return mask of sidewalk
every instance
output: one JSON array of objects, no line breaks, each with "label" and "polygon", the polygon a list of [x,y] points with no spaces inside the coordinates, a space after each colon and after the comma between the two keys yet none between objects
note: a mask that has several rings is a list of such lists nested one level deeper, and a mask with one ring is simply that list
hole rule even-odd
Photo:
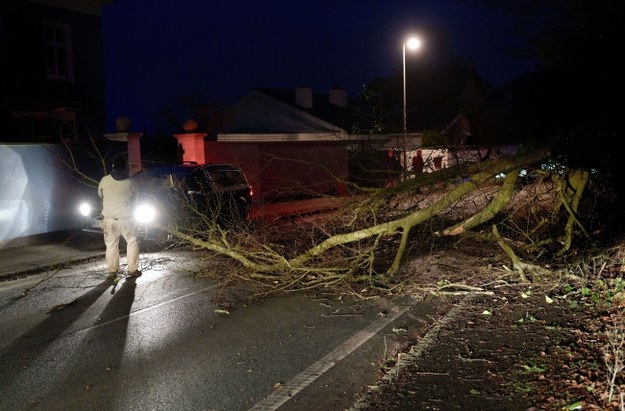
[{"label": "sidewalk", "polygon": [[39,271],[52,268],[61,264],[74,263],[96,257],[104,257],[104,240],[95,234],[89,237],[83,236],[78,232],[68,232],[58,236],[49,238],[47,242],[0,249],[0,281],[30,274]]},{"label": "sidewalk", "polygon": [[[523,298],[520,287],[500,288],[494,295],[470,294],[463,298],[442,318],[407,352],[402,354],[394,367],[353,404],[349,411],[376,410],[485,410],[515,411],[603,409],[592,402],[595,391],[608,390],[593,381],[600,382],[601,352],[593,355],[598,340],[593,328],[588,326],[596,314],[592,311],[572,307],[565,300],[548,303],[540,292]],[[582,335],[591,335],[592,343],[581,341]],[[593,375],[587,381],[584,375]]]},{"label": "sidewalk", "polygon": [[[60,264],[74,263],[98,257],[103,258],[105,250],[103,239],[96,234],[85,235],[79,230],[72,232],[67,232],[57,235],[46,236],[44,241],[40,240],[30,244],[0,249],[0,281],[30,274],[39,271],[52,268]],[[255,219],[263,218],[269,220],[274,220],[284,216],[304,214],[334,209],[339,207],[341,198],[328,197],[295,201],[255,205],[250,212],[250,218]]]}]

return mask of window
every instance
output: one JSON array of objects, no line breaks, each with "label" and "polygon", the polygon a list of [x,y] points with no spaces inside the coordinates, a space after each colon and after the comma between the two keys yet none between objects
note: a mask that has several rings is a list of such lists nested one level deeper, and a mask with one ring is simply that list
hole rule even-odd
[{"label": "window", "polygon": [[12,117],[18,121],[24,136],[34,140],[47,141],[59,141],[59,139],[66,142],[77,141],[76,119],[77,109],[58,107],[60,108],[45,110],[32,110],[28,111],[16,110],[12,110]]},{"label": "window", "polygon": [[74,79],[71,40],[71,27],[66,24],[45,21],[45,47],[47,71],[48,80],[73,81]]},{"label": "window", "polygon": [[209,173],[213,181],[217,187],[222,188],[227,188],[235,186],[242,185],[246,184],[245,178],[241,172],[237,170],[213,170],[209,172]]}]

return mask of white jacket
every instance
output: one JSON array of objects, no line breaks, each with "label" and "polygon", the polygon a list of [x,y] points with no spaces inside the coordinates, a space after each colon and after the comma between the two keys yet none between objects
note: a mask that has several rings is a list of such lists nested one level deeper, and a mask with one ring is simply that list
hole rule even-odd
[{"label": "white jacket", "polygon": [[98,187],[98,194],[103,200],[103,206],[102,213],[105,218],[122,219],[131,218],[136,195],[136,189],[134,181],[129,178],[118,180],[114,179],[111,175],[106,175],[101,180]]}]

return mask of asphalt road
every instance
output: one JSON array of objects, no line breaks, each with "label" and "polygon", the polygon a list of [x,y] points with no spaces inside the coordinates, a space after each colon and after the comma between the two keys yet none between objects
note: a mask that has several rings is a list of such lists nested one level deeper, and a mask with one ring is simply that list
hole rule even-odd
[{"label": "asphalt road", "polygon": [[448,308],[434,302],[419,302],[408,299],[366,301],[319,294],[294,294],[270,298],[254,303],[239,302],[231,306],[218,305],[215,301],[223,301],[222,292],[211,279],[194,277],[198,262],[189,252],[150,253],[144,275],[136,279],[123,279],[117,284],[105,278],[104,262],[99,260],[0,283],[0,409],[93,410],[342,410],[348,408],[361,392],[380,378],[380,367],[394,352],[398,345],[408,343],[421,335]]}]

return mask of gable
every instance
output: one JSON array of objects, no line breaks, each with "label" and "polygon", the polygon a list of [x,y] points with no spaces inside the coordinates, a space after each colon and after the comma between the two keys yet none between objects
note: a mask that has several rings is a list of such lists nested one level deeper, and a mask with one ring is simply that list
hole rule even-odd
[{"label": "gable", "polygon": [[344,132],[341,128],[295,107],[285,103],[255,89],[233,104],[227,111],[224,129],[224,133],[329,133],[340,133]]}]

